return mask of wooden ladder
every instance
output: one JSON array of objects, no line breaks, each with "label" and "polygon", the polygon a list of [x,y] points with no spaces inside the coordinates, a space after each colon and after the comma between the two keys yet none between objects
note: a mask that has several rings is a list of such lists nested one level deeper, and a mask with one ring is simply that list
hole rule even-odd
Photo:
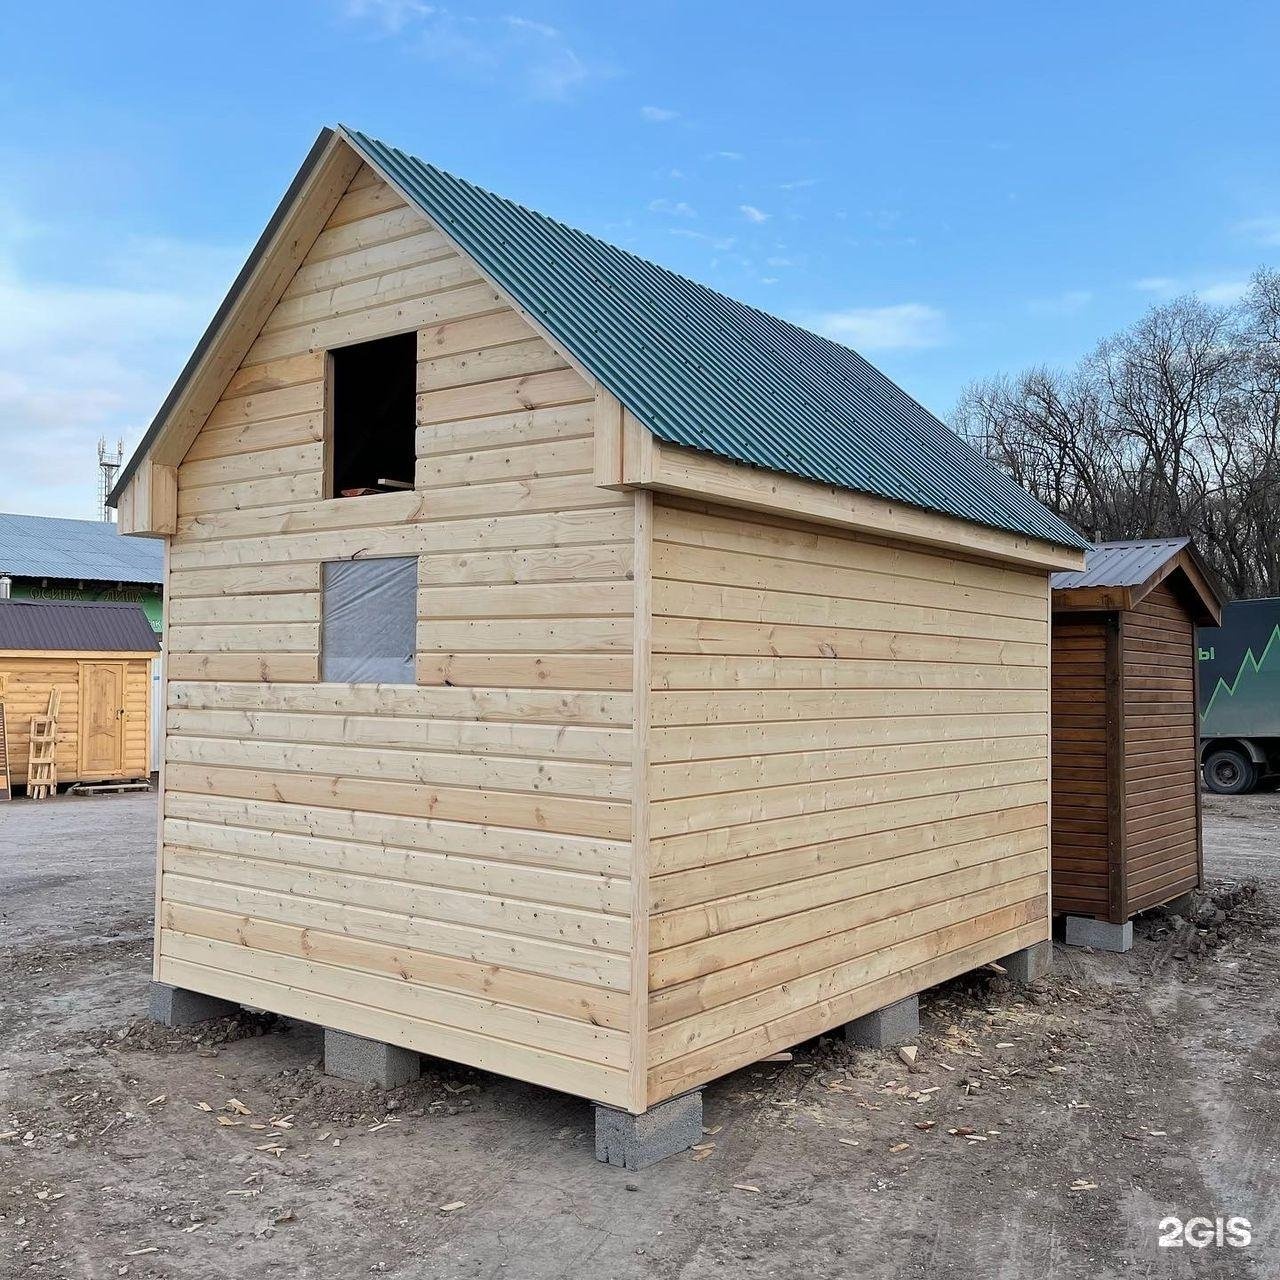
[{"label": "wooden ladder", "polygon": [[4,701],[0,701],[0,801],[6,801],[12,798],[6,718]]},{"label": "wooden ladder", "polygon": [[56,750],[57,719],[60,706],[60,690],[55,687],[50,692],[46,715],[31,717],[28,760],[27,793],[29,798],[35,800],[45,799],[56,792],[57,783]]}]

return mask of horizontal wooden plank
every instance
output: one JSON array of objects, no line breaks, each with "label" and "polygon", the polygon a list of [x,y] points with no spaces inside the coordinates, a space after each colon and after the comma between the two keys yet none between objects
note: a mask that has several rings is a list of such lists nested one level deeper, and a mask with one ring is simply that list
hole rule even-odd
[{"label": "horizontal wooden plank", "polygon": [[525,690],[440,688],[319,683],[275,683],[249,687],[236,683],[185,681],[173,677],[169,687],[170,707],[185,708],[314,713],[487,721],[540,721],[557,726],[562,724],[631,726],[634,706],[630,694],[531,689]]},{"label": "horizontal wooden plank", "polygon": [[[429,937],[435,924],[451,924],[562,943],[571,946],[618,953],[626,952],[630,931],[629,918],[595,911],[416,883],[403,878],[388,879],[374,874],[348,874],[313,864],[296,865],[262,856],[269,844],[262,842],[242,856],[172,845],[165,841],[163,856],[164,877],[171,880],[200,880],[219,885],[262,890],[294,898],[320,899],[336,906],[355,906],[407,916],[417,924],[421,936]],[[298,854],[296,842],[290,851]]]},{"label": "horizontal wooden plank", "polygon": [[416,668],[418,684],[440,686],[598,690],[631,690],[633,681],[633,660],[626,654],[476,654],[454,653],[419,653]]},{"label": "horizontal wooden plank", "polygon": [[633,755],[630,727],[615,728],[551,723],[490,722],[434,717],[356,715],[349,713],[308,713],[247,710],[201,710],[171,707],[166,721],[172,735],[248,741],[363,747],[405,748],[470,755],[486,755],[607,764],[630,764]]},{"label": "horizontal wooden plank", "polygon": [[[424,923],[407,914],[254,887],[166,873],[162,880],[162,903],[172,903],[309,929],[316,929],[394,946],[420,946],[424,939]],[[447,921],[432,921],[428,927],[432,953],[613,990],[626,990],[629,974],[625,956],[602,950],[518,935]]]},{"label": "horizontal wooden plank", "polygon": [[855,618],[850,625],[797,625],[787,622],[739,621],[707,618],[657,616],[653,620],[653,652],[715,654],[911,660],[1044,666],[1048,652],[1046,644],[1026,644],[994,639],[916,633],[906,630],[863,630]]},{"label": "horizontal wooden plank", "polygon": [[873,631],[904,632],[1040,644],[1047,639],[1047,625],[1035,619],[1015,619],[922,605],[896,604],[729,586],[656,580],[653,585],[653,607],[655,615],[783,625],[833,626]]},{"label": "horizontal wooden plank", "polygon": [[1044,670],[1035,667],[896,660],[870,660],[828,657],[785,658],[657,653],[652,658],[653,688],[663,690],[714,690],[730,688],[767,689],[941,689],[1042,690],[1045,684]]},{"label": "horizontal wooden plank", "polygon": [[158,972],[159,980],[224,998],[238,999],[287,1016],[446,1057],[487,1070],[497,1070],[540,1085],[625,1107],[628,1101],[627,1072],[537,1051],[508,1041],[479,1036],[322,993],[301,990],[297,985],[262,979],[162,956]]},{"label": "horizontal wooden plank", "polygon": [[1045,832],[1049,806],[1041,803],[960,817],[947,817],[931,822],[891,827],[841,840],[824,840],[812,845],[656,876],[650,882],[651,910],[655,915],[741,893],[768,891],[792,881],[856,867],[889,858],[1035,829]]},{"label": "horizontal wooden plank", "polygon": [[[786,593],[787,597],[797,594],[899,604],[923,604],[987,615],[1044,621],[1046,608],[1043,592],[1005,591],[904,576],[899,573],[869,568],[806,564],[765,554],[685,546],[658,541],[653,548],[653,573],[658,579]],[[1010,575],[1010,582],[1018,582],[1017,575]]]},{"label": "horizontal wooden plank", "polygon": [[629,842],[586,838],[542,831],[496,828],[429,817],[318,807],[267,800],[183,793],[170,788],[166,796],[166,817],[274,834],[311,836],[326,840],[393,846],[453,858],[494,860],[518,866],[573,872],[593,878],[626,878],[631,870]]},{"label": "horizontal wooden plank", "polygon": [[254,738],[202,738],[170,733],[166,741],[166,763],[176,762],[293,771],[320,775],[340,774],[350,781],[363,778],[508,792],[518,792],[597,799],[623,800],[630,797],[630,765],[583,763],[562,759],[508,757],[494,754],[463,754],[446,749],[436,751],[369,747],[348,742],[340,745],[319,745],[304,741],[271,741]]},{"label": "horizontal wooden plank", "polygon": [[168,621],[171,626],[218,623],[305,622],[320,623],[320,596],[318,592],[282,592],[263,595],[236,595],[195,597],[187,596],[171,597],[168,606]]},{"label": "horizontal wooden plank", "polygon": [[1045,736],[1034,735],[1025,737],[983,738],[943,742],[936,741],[833,751],[827,750],[725,758],[699,763],[681,762],[652,766],[649,793],[654,803],[729,793],[752,793],[773,787],[900,774],[922,769],[941,769],[992,761],[1044,759]]},{"label": "horizontal wooden plank", "polygon": [[418,423],[424,425],[568,404],[592,398],[595,392],[574,369],[561,370],[518,376],[481,384],[420,393],[418,399]]},{"label": "horizontal wooden plank", "polygon": [[249,950],[314,959],[352,970],[376,973],[459,994],[622,1031],[629,1025],[629,1003],[624,993],[490,965],[482,965],[462,957],[443,956],[412,946],[394,946],[359,938],[174,903],[164,903],[161,914],[163,930],[232,943]]},{"label": "horizontal wooden plank", "polygon": [[174,761],[166,765],[166,788],[196,793],[415,816],[430,815],[454,821],[557,832],[616,840],[630,838],[630,805],[622,802],[507,792],[490,792],[379,779],[358,779],[293,772],[280,772]]},{"label": "horizontal wooden plank", "polygon": [[[880,953],[886,976],[876,979],[863,966],[864,984],[790,1011],[741,1033],[652,1067],[648,1074],[650,1104],[754,1062],[783,1047],[797,1043],[850,1020],[1043,939],[1048,931],[1041,920],[997,933],[993,917],[973,922],[915,948]],[[922,954],[931,957],[912,965],[909,960]],[[945,947],[955,947],[938,954],[939,941]],[[961,939],[977,939],[960,946]]]},{"label": "horizontal wooden plank", "polygon": [[260,684],[281,681],[316,681],[319,677],[319,658],[317,653],[247,653],[169,652],[165,659],[167,677],[172,681],[242,681]]},{"label": "horizontal wooden plank", "polygon": [[[405,523],[403,510],[416,508],[417,495],[386,494],[367,498],[336,499],[320,505],[322,509],[344,508],[328,526],[295,513],[270,520],[273,532],[213,542],[178,537],[171,542],[171,571],[234,566],[289,563],[304,557],[311,561],[367,556],[374,545],[382,555],[408,555],[455,554],[462,545],[477,551],[608,543],[630,539],[633,520],[630,507],[569,510],[429,523]],[[397,504],[372,508],[348,504]]]}]

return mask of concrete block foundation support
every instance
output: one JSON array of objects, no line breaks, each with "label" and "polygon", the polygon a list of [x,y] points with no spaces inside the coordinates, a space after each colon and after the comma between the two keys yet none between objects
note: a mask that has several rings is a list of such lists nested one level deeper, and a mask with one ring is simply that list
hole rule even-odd
[{"label": "concrete block foundation support", "polygon": [[1064,940],[1067,945],[1120,953],[1129,951],[1133,943],[1133,921],[1117,924],[1088,917],[1080,917],[1067,915],[1064,922]]},{"label": "concrete block foundation support", "polygon": [[327,1075],[361,1084],[377,1086],[382,1089],[394,1089],[420,1078],[420,1059],[417,1052],[383,1042],[331,1029],[324,1029],[324,1070]]},{"label": "concrete block foundation support", "polygon": [[1197,890],[1191,890],[1174,898],[1164,905],[1164,909],[1171,914],[1177,915],[1187,919],[1191,918],[1197,905],[1198,895]]},{"label": "concrete block foundation support", "polygon": [[918,1039],[920,1030],[918,997],[914,995],[863,1016],[845,1025],[845,1040],[856,1047],[883,1048],[909,1044]]},{"label": "concrete block foundation support", "polygon": [[234,1015],[240,1011],[240,1005],[219,998],[153,981],[149,988],[148,1015],[151,1020],[170,1027],[183,1027]]},{"label": "concrete block foundation support", "polygon": [[602,1103],[594,1104],[596,1158],[601,1162],[630,1170],[644,1169],[670,1156],[686,1150],[701,1140],[703,1112],[701,1089],[683,1094],[653,1106],[639,1116]]},{"label": "concrete block foundation support", "polygon": [[1052,969],[1052,941],[1047,939],[1017,951],[1001,959],[1000,963],[1006,970],[1010,979],[1014,982],[1025,985],[1047,975]]}]

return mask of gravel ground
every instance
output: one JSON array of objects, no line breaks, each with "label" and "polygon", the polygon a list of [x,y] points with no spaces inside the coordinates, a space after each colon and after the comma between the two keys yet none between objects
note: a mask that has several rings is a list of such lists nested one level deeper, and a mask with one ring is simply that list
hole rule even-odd
[{"label": "gravel ground", "polygon": [[[316,1030],[248,1014],[187,1033],[161,1030],[140,1020],[149,972],[155,797],[130,795],[0,805],[0,973],[0,1277],[258,1277],[269,1268],[292,1277],[582,1278],[827,1277],[1272,1277],[1280,1273],[1277,1179],[1280,946],[1280,797],[1206,798],[1206,863],[1211,885],[1193,923],[1156,912],[1138,921],[1134,951],[1123,957],[1056,948],[1054,976],[1028,991],[987,970],[928,993],[915,1073],[890,1052],[853,1051],[832,1040],[796,1049],[793,1060],[736,1072],[706,1091],[707,1152],[678,1157],[635,1175],[593,1161],[590,1108],[578,1100],[428,1059],[422,1081],[390,1094],[354,1089],[319,1074]],[[1251,1245],[1158,1248],[1162,1218],[1249,1218]]]}]

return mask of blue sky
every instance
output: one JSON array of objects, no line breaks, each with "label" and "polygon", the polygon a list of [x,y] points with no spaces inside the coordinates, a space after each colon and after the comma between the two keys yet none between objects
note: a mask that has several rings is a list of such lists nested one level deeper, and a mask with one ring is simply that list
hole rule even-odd
[{"label": "blue sky", "polygon": [[9,5],[0,30],[6,54],[0,80],[0,508],[92,517],[98,435],[136,443],[321,125],[343,121],[764,308],[849,342],[944,418],[967,380],[1034,363],[1068,363],[1153,303],[1185,290],[1229,302],[1257,265],[1280,261],[1280,115],[1274,61],[1280,22],[1274,3],[864,4],[721,2],[427,4],[417,0],[84,4]]}]

